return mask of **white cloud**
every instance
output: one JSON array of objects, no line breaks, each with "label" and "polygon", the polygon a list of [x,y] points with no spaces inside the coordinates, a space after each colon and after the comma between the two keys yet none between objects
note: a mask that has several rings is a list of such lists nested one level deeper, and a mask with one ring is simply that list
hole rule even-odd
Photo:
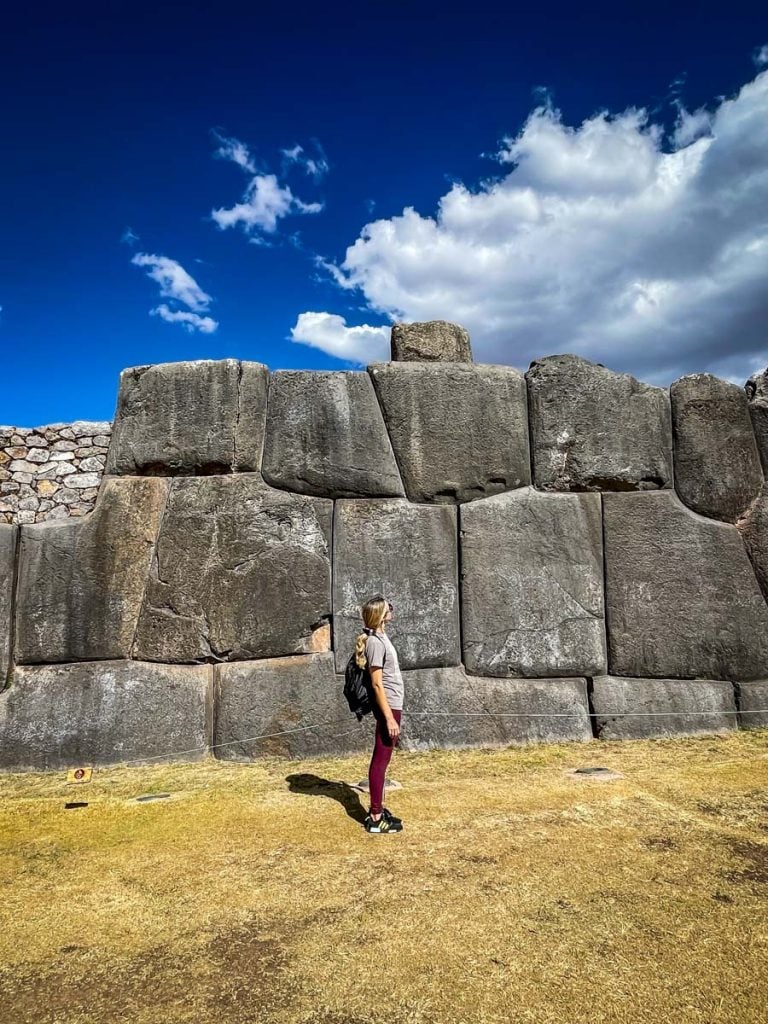
[{"label": "white cloud", "polygon": [[[571,128],[548,103],[534,110],[518,135],[504,140],[498,155],[505,175],[472,188],[456,183],[440,200],[434,216],[425,216],[408,207],[398,216],[367,223],[338,266],[328,268],[341,288],[362,293],[369,309],[392,320],[450,319],[469,327],[477,360],[526,366],[532,358],[568,350],[662,384],[693,370],[740,376],[748,365],[768,359],[768,70],[745,85],[736,96],[690,114],[678,102],[679,117],[671,137],[642,110],[631,109],[615,115],[602,112]],[[354,337],[342,319],[318,312],[299,315],[294,338],[362,362],[367,358],[363,338]],[[298,329],[308,315],[310,331]]]},{"label": "white cloud", "polygon": [[140,240],[138,235],[132,231],[131,227],[126,227],[121,237],[120,241],[125,244],[132,246],[136,245]]},{"label": "white cloud", "polygon": [[167,304],[162,304],[150,311],[150,315],[155,315],[170,323],[181,323],[190,332],[197,330],[206,334],[215,332],[219,325],[217,321],[207,316],[201,316],[196,313],[180,310],[171,310]]},{"label": "white cloud", "polygon": [[230,160],[248,172],[254,174],[256,173],[256,168],[247,146],[240,141],[234,138],[225,138],[213,133],[215,138],[221,143],[219,147],[214,154],[215,158]]},{"label": "white cloud", "polygon": [[387,326],[375,327],[367,325],[348,327],[344,318],[338,315],[321,312],[304,312],[299,315],[296,325],[292,329],[291,336],[293,341],[318,348],[340,359],[363,363],[387,360],[389,356],[389,340],[390,330]]},{"label": "white cloud", "polygon": [[315,140],[314,145],[317,152],[315,157],[310,157],[301,145],[297,144],[291,148],[280,151],[288,163],[296,163],[303,167],[306,173],[316,180],[320,180],[329,171],[330,167],[325,154],[319,143]]},{"label": "white cloud", "polygon": [[768,43],[756,49],[753,55],[753,61],[757,67],[762,67],[768,64]]}]

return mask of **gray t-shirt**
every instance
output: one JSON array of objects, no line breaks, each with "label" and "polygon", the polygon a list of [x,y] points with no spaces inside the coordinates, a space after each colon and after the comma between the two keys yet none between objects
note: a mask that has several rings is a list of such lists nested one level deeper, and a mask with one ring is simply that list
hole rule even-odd
[{"label": "gray t-shirt", "polygon": [[390,710],[402,710],[404,698],[404,684],[396,650],[385,632],[378,631],[374,634],[369,634],[366,644],[365,651],[367,662],[369,668],[382,668],[382,683]]}]

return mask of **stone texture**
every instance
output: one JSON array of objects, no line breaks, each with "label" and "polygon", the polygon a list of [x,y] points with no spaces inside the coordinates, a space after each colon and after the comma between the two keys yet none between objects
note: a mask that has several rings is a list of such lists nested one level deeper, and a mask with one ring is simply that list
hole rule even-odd
[{"label": "stone texture", "polygon": [[468,672],[485,676],[537,677],[560,676],[592,676],[605,671],[605,637],[603,613],[603,575],[600,506],[600,495],[543,493],[527,488],[464,505],[460,509],[464,662]]},{"label": "stone texture", "polygon": [[259,470],[262,451],[268,376],[267,368],[261,364],[227,359],[190,361],[129,368],[121,372],[117,412],[107,464],[107,473],[147,475],[205,475],[231,472],[233,468]]},{"label": "stone texture", "polygon": [[765,369],[751,376],[745,385],[745,390],[751,419],[764,475],[768,478],[768,366]]},{"label": "stone texture", "polygon": [[606,601],[611,675],[658,678],[753,679],[768,675],[768,610],[736,527],[700,517],[687,509],[672,492],[630,495],[612,494],[603,495],[606,578]]},{"label": "stone texture", "polygon": [[456,510],[448,506],[414,505],[403,499],[374,499],[370,500],[341,500],[336,503],[334,527],[334,642],[337,672],[343,671],[361,627],[360,608],[373,594],[382,593],[395,604],[394,621],[388,629],[398,653],[402,669],[452,665],[460,663],[458,573],[456,539]]},{"label": "stone texture", "polygon": [[405,699],[401,738],[401,748],[408,750],[478,746],[500,746],[538,742],[592,741],[586,681],[582,678],[518,679],[497,679],[467,675],[461,666],[410,671],[404,674]]},{"label": "stone texture", "polygon": [[627,374],[616,373],[578,356],[565,354],[553,356],[532,362],[526,376],[529,398],[531,439],[535,485],[541,489],[570,491],[615,490],[644,490],[672,487],[672,439],[669,400],[666,390],[648,385]]},{"label": "stone texture", "polygon": [[104,661],[69,664],[16,667],[11,687],[0,695],[0,768],[34,770],[117,763],[126,760],[148,760],[162,754],[177,755],[162,758],[160,764],[172,760],[199,760],[208,752],[211,716],[210,671],[207,667],[171,666],[122,661]]},{"label": "stone texture", "polygon": [[368,373],[360,372],[283,371],[271,375],[263,469],[264,479],[272,485],[301,493],[330,497],[374,497],[403,495],[403,487],[379,406]]},{"label": "stone texture", "polygon": [[327,625],[330,615],[332,501],[274,490],[256,474],[173,480],[135,641],[134,658],[172,662],[276,657],[318,649],[313,634]]},{"label": "stone texture", "polygon": [[368,368],[378,396],[408,497],[413,502],[464,502],[530,484],[527,395],[524,377],[518,370],[504,366],[406,362],[374,364]]},{"label": "stone texture", "polygon": [[93,514],[81,522],[40,524],[21,533],[19,585],[17,599],[17,661],[21,663],[57,662],[128,657],[148,576],[151,556],[169,484],[160,480],[107,480],[100,501]]},{"label": "stone texture", "polygon": [[736,525],[742,537],[745,547],[764,597],[768,602],[768,485],[765,485],[760,495],[750,506],[746,513],[737,521]]},{"label": "stone texture", "polygon": [[725,732],[738,727],[732,682],[703,679],[688,680],[668,679],[623,678],[612,676],[603,676],[593,679],[592,700],[598,736],[602,740],[637,739],[685,734]]},{"label": "stone texture", "polygon": [[763,476],[745,390],[709,374],[692,374],[675,381],[670,387],[675,447],[675,485],[681,499],[689,508],[702,515],[734,524],[761,491]]},{"label": "stone texture", "polygon": [[455,362],[472,362],[472,357],[469,334],[463,327],[446,321],[436,320],[417,323],[395,323],[391,330],[391,359],[398,361]]},{"label": "stone texture", "polygon": [[[371,715],[358,724],[343,695],[343,682],[335,673],[333,654],[321,654],[232,663],[216,666],[216,719],[214,739],[214,753],[219,759],[241,761],[267,756],[300,757],[324,755],[333,756],[372,749],[375,723]],[[273,738],[253,739],[261,735]]]},{"label": "stone texture", "polygon": [[751,729],[768,728],[768,679],[735,683],[735,693],[737,705],[739,712],[739,724],[742,728]]},{"label": "stone texture", "polygon": [[0,528],[0,691],[5,684],[10,666],[12,635],[12,606],[15,559],[18,540],[18,530],[17,526],[2,524]]}]

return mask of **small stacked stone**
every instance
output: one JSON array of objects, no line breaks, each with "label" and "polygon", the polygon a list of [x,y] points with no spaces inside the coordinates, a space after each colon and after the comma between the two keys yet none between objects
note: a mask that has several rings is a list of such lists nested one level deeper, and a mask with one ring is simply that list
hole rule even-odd
[{"label": "small stacked stone", "polygon": [[87,515],[94,507],[103,475],[113,425],[107,421],[77,421],[73,423],[56,423],[34,428],[0,426],[0,523],[28,524]]}]

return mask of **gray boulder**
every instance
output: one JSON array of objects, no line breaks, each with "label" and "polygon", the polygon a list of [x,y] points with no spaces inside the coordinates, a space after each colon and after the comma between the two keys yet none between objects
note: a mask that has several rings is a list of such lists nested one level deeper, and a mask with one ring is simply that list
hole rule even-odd
[{"label": "gray boulder", "polygon": [[554,355],[532,362],[526,375],[529,397],[531,440],[535,485],[543,490],[585,491],[610,490],[645,490],[671,487],[673,478],[672,437],[668,394],[665,390],[642,383],[628,374],[616,373],[576,355]]},{"label": "gray boulder", "polygon": [[107,474],[152,475],[160,476],[221,474],[239,470],[259,471],[263,444],[268,381],[268,368],[258,363],[225,359],[187,361],[129,368],[121,373],[117,409],[106,466]]},{"label": "gray boulder", "polygon": [[471,362],[472,358],[469,334],[463,327],[446,321],[438,320],[418,323],[395,323],[391,331],[391,359],[398,361],[455,362]]},{"label": "gray boulder", "polygon": [[216,720],[213,753],[222,760],[247,761],[268,756],[288,757],[337,756],[372,748],[375,723],[371,715],[359,722],[351,712],[343,695],[343,681],[335,674],[333,654],[328,653],[297,657],[290,657],[216,665]]},{"label": "gray boulder", "polygon": [[586,682],[584,678],[516,679],[493,679],[467,675],[462,667],[415,670],[404,674],[405,695],[400,746],[406,750],[487,746],[502,746],[539,742],[591,741],[592,737]]},{"label": "gray boulder", "polygon": [[668,679],[622,678],[612,676],[603,676],[593,679],[592,700],[599,740],[637,739],[685,734],[727,732],[738,727],[732,682],[703,679],[690,680]]},{"label": "gray boulder", "polygon": [[173,480],[139,621],[132,657],[163,662],[187,662],[272,657],[327,649],[329,642],[332,502],[276,490],[263,483],[258,473]]},{"label": "gray boulder", "polygon": [[600,495],[540,493],[528,488],[460,506],[462,589],[463,659],[468,672],[485,676],[592,676],[605,671],[605,644]]},{"label": "gray boulder", "polygon": [[768,679],[749,682],[740,682],[735,684],[736,701],[739,711],[739,724],[741,728],[750,729],[759,729],[768,728]]},{"label": "gray boulder", "polygon": [[58,662],[129,657],[148,576],[154,545],[168,493],[168,482],[160,479],[114,478],[105,481],[95,510],[79,520],[47,522],[21,528],[17,613],[16,661],[20,663]]},{"label": "gray boulder", "polygon": [[270,383],[267,428],[263,465],[264,480],[275,486],[302,493],[330,497],[360,497],[403,496],[403,487],[382,415],[368,373],[360,372],[283,371],[273,374]]},{"label": "gray boulder", "polygon": [[208,667],[156,665],[125,661],[103,661],[86,663],[16,667],[11,687],[0,695],[0,768],[16,770],[36,770],[116,763],[128,760],[150,760],[165,754],[160,760],[199,760],[210,750],[208,738],[212,717]]},{"label": "gray boulder", "polygon": [[761,491],[763,476],[747,399],[743,389],[709,374],[692,374],[675,381],[670,387],[675,447],[675,485],[681,500],[690,508],[701,515],[731,523],[735,523]]},{"label": "gray boulder", "polygon": [[460,660],[458,575],[456,537],[456,510],[448,506],[414,505],[403,499],[376,499],[372,500],[340,500],[336,505],[334,532],[334,640],[337,673],[343,671],[361,627],[360,608],[370,596],[380,592],[394,603],[394,621],[388,631],[397,650],[401,669],[459,664]]},{"label": "gray boulder", "polygon": [[406,362],[375,364],[369,367],[409,499],[414,502],[461,502],[476,499],[531,483],[526,385],[521,372],[504,366]]},{"label": "gray boulder", "polygon": [[12,609],[15,562],[18,539],[18,527],[10,525],[2,524],[0,528],[0,691],[5,684],[9,671],[12,653]]},{"label": "gray boulder", "polygon": [[736,526],[740,533],[764,597],[768,602],[768,487],[764,487],[759,497],[753,501],[743,516],[737,521]]},{"label": "gray boulder", "polygon": [[751,376],[745,385],[745,392],[747,397],[750,415],[761,460],[764,475],[768,478],[768,367],[762,371]]},{"label": "gray boulder", "polygon": [[672,492],[629,495],[603,494],[607,614],[610,674],[654,678],[754,679],[768,676],[768,610],[736,527],[700,517],[687,509]]}]

